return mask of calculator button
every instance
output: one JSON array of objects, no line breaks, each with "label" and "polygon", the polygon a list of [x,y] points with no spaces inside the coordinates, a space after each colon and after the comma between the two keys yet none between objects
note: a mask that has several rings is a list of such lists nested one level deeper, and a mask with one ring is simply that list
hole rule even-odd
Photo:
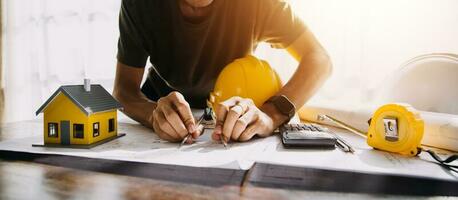
[{"label": "calculator button", "polygon": [[324,130],[322,128],[316,125],[313,125],[314,128],[318,131],[322,132]]}]

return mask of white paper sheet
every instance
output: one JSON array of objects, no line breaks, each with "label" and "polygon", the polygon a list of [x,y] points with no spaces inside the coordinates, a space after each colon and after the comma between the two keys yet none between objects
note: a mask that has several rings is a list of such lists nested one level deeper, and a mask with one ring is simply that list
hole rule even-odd
[{"label": "white paper sheet", "polygon": [[24,130],[40,130],[31,136],[0,142],[0,149],[38,153],[58,154],[98,158],[155,163],[203,167],[210,167],[236,169],[249,169],[256,162],[276,163],[277,164],[357,171],[399,174],[432,177],[446,179],[457,179],[458,174],[451,174],[432,161],[428,154],[423,154],[419,157],[409,158],[389,153],[374,150],[367,145],[364,139],[340,129],[333,129],[356,149],[356,154],[344,153],[338,149],[332,150],[324,150],[284,149],[278,136],[257,139],[244,143],[230,143],[226,150],[221,143],[210,140],[211,130],[207,130],[203,136],[199,138],[195,144],[179,147],[178,143],[170,143],[160,139],[150,130],[126,118],[120,117],[119,132],[128,134],[123,137],[102,145],[89,149],[48,148],[44,147],[32,147],[32,144],[42,143],[42,123],[33,123],[34,128],[28,128]]},{"label": "white paper sheet", "polygon": [[[251,159],[259,162],[297,166],[304,166],[329,169],[334,169],[350,171],[357,171],[375,173],[384,173],[428,177],[439,178],[453,180],[458,180],[458,174],[449,171],[441,167],[427,154],[423,153],[418,157],[407,157],[396,154],[375,150],[366,144],[365,139],[341,129],[332,127],[331,129],[349,143],[357,151],[353,154],[349,153],[345,153],[339,150],[320,150],[284,149],[278,137],[273,137],[263,142],[270,143],[264,147],[263,152],[259,153],[256,158]],[[452,164],[457,165],[457,160]]]},{"label": "white paper sheet", "polygon": [[[42,134],[38,131],[34,136],[0,142],[0,149],[28,152],[70,155],[87,157],[111,159],[155,163],[169,164],[202,167],[213,167],[237,169],[249,169],[254,162],[246,158],[251,154],[255,154],[257,149],[261,149],[261,146],[265,144],[262,138],[245,143],[228,143],[228,150],[220,143],[211,140],[211,129],[206,129],[204,133],[194,144],[190,145],[186,144],[180,148],[178,143],[172,143],[162,140],[149,129],[121,115],[119,125],[118,133],[126,133],[126,136],[122,137],[101,145],[88,149],[55,148],[43,147],[32,147],[32,144],[43,144]],[[38,122],[33,130],[42,130],[42,124]],[[197,110],[193,110],[195,117],[200,116],[202,112]]]}]

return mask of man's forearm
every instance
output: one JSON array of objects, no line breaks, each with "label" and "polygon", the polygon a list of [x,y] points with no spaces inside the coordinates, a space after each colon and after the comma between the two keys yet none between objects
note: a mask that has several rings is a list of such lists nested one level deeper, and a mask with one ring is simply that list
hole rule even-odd
[{"label": "man's forearm", "polygon": [[[284,95],[288,97],[291,102],[295,105],[296,109],[298,109],[304,105],[307,100],[310,99],[323,84],[326,79],[328,78],[331,73],[332,69],[332,65],[330,60],[325,51],[318,50],[320,51],[313,51],[303,56],[300,61],[299,65],[292,77],[287,83],[276,95]],[[280,114],[271,104],[265,104],[261,109],[273,119],[275,126],[281,125],[288,118]]]},{"label": "man's forearm", "polygon": [[285,95],[293,102],[298,110],[306,101],[312,97],[330,75],[332,70],[332,65],[330,60],[326,52],[322,51],[314,51],[303,56],[296,71],[295,72],[292,77],[282,89],[277,93],[280,95]]},{"label": "man's forearm", "polygon": [[146,97],[140,90],[140,86],[141,82],[144,72],[144,68],[133,67],[124,64],[118,61],[117,66],[116,75],[114,85],[113,96],[124,106],[123,112],[130,117],[148,127],[152,127],[151,121],[151,117],[153,112],[156,107],[156,103],[149,100]]},{"label": "man's forearm", "polygon": [[121,111],[131,118],[148,127],[152,127],[151,121],[152,114],[156,106],[156,102],[151,101],[147,99],[144,95],[140,93],[122,92],[116,89],[115,89],[113,93],[114,97],[123,105],[123,110]]}]

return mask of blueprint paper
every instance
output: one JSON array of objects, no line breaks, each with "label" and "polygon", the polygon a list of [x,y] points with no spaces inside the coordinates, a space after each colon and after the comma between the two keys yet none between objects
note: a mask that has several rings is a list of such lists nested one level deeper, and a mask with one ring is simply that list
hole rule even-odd
[{"label": "blueprint paper", "polygon": [[[231,169],[240,169],[247,170],[256,162],[340,170],[420,176],[457,180],[457,175],[449,172],[438,165],[426,154],[422,154],[418,157],[409,158],[395,154],[374,150],[366,144],[364,139],[340,129],[330,128],[355,148],[355,154],[345,153],[336,148],[335,150],[284,149],[277,134],[267,138],[260,138],[242,143],[229,142],[229,148],[225,149],[222,144],[211,140],[211,129],[208,129],[193,145],[186,145],[179,149],[179,143],[171,143],[160,139],[152,131],[129,119],[120,117],[119,132],[128,134],[123,137],[90,149],[80,149],[37,147],[31,145],[42,143],[42,122],[28,123],[31,127],[23,129],[28,131],[33,130],[38,131],[30,136],[16,139],[0,141],[0,150],[7,150],[36,153],[56,154],[96,158],[176,165],[200,167],[209,167]],[[11,129],[6,128],[2,131],[10,131]]]}]

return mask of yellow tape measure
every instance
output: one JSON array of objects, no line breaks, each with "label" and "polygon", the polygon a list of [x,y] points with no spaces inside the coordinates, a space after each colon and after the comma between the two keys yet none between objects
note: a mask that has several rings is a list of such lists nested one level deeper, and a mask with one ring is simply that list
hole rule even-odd
[{"label": "yellow tape measure", "polygon": [[415,156],[421,152],[421,142],[424,132],[424,122],[421,118],[419,112],[415,110],[412,106],[405,104],[388,104],[379,108],[374,114],[370,121],[369,129],[367,135],[367,144],[372,147],[378,149],[390,152],[397,153],[408,156]]},{"label": "yellow tape measure", "polygon": [[412,106],[405,104],[388,104],[379,108],[374,114],[370,120],[370,124],[368,134],[327,115],[319,115],[318,118],[321,121],[325,119],[328,119],[341,127],[366,138],[367,138],[367,144],[376,149],[396,153],[408,156],[415,156],[421,152],[420,146],[424,131],[424,122],[421,118],[419,112],[415,110]]},{"label": "yellow tape measure", "polygon": [[327,115],[318,115],[318,120],[321,121],[327,119],[352,132],[367,138],[367,144],[375,149],[391,152],[413,157],[421,153],[422,150],[430,154],[441,166],[458,173],[458,166],[450,164],[458,159],[458,155],[452,155],[445,159],[440,158],[434,151],[430,150],[421,149],[421,142],[424,132],[424,122],[420,116],[420,113],[411,106],[406,104],[388,104],[379,108],[373,115],[369,122],[369,131],[366,133]]}]

